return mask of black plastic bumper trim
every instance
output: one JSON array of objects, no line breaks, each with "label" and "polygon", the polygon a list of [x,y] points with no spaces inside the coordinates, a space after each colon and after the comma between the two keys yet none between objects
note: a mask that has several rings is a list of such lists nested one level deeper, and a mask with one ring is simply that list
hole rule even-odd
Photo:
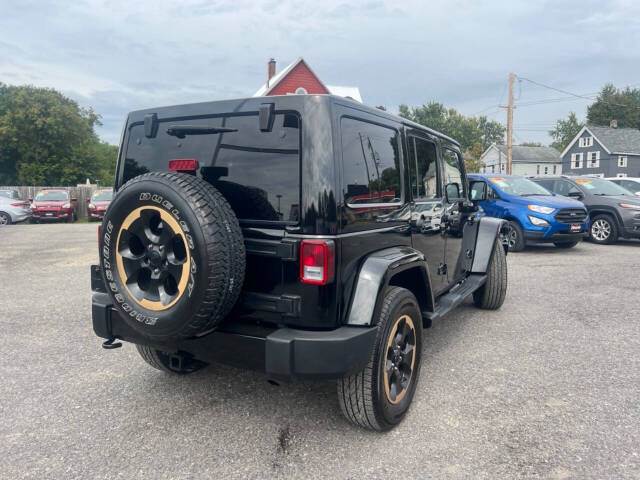
[{"label": "black plastic bumper trim", "polygon": [[535,243],[570,242],[574,242],[580,241],[588,236],[588,232],[570,233],[556,233],[546,238],[544,237],[545,233],[543,232],[535,232],[525,231],[524,233],[525,241],[528,242]]}]

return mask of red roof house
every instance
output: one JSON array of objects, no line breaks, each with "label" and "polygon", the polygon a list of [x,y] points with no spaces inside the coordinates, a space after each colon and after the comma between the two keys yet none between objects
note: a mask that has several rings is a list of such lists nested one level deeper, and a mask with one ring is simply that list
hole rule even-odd
[{"label": "red roof house", "polygon": [[289,65],[283,70],[275,74],[276,64],[274,58],[268,62],[267,77],[267,82],[252,96],[266,96],[292,94],[332,94],[349,98],[362,103],[362,99],[358,87],[338,86],[325,85],[313,71],[303,58],[300,57]]}]

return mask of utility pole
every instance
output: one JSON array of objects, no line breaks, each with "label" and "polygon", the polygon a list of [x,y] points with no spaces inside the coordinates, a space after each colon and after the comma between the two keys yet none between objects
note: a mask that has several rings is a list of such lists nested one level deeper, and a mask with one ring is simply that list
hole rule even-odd
[{"label": "utility pole", "polygon": [[513,119],[514,99],[513,90],[514,86],[515,74],[511,72],[509,75],[509,92],[508,96],[507,117],[507,174],[512,174],[512,158],[513,136]]}]

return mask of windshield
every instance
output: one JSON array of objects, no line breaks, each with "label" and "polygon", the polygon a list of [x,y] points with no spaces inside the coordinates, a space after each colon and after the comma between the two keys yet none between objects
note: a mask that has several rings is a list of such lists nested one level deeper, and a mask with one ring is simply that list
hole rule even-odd
[{"label": "windshield", "polygon": [[633,195],[630,191],[608,180],[593,178],[588,179],[576,179],[575,181],[581,188],[590,193],[596,195]]},{"label": "windshield", "polygon": [[64,201],[68,200],[68,193],[63,191],[40,191],[35,198],[35,200],[40,202],[45,201]]},{"label": "windshield", "polygon": [[110,201],[112,200],[113,192],[111,190],[107,190],[103,191],[95,191],[91,198],[91,201]]},{"label": "windshield", "polygon": [[523,196],[547,196],[552,194],[539,184],[525,178],[519,177],[490,177],[487,179],[502,191],[508,194]]}]

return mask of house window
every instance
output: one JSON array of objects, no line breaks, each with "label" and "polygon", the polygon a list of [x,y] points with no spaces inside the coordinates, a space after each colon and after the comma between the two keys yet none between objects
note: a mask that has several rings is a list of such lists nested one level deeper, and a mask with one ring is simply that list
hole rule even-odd
[{"label": "house window", "polygon": [[619,173],[615,176],[618,178],[623,178],[627,177],[627,174],[625,173]]},{"label": "house window", "polygon": [[579,147],[589,147],[593,145],[593,137],[581,137],[579,140]]},{"label": "house window", "polygon": [[537,173],[539,176],[540,172],[540,165],[537,165]]},{"label": "house window", "polygon": [[571,168],[574,169],[581,169],[583,166],[583,153],[574,153],[572,154],[571,155]]},{"label": "house window", "polygon": [[557,165],[553,165],[553,174],[556,174],[556,171]]},{"label": "house window", "polygon": [[588,162],[587,165],[588,168],[599,168],[600,151],[596,151],[594,152],[588,152],[587,157]]},{"label": "house window", "polygon": [[544,174],[547,175],[548,173],[548,166],[545,166],[544,169]]},{"label": "house window", "polygon": [[306,89],[302,87],[298,87],[295,91],[295,94],[306,94],[308,93]]},{"label": "house window", "polygon": [[627,166],[627,156],[618,156],[618,164],[617,166],[621,168],[626,168]]}]

